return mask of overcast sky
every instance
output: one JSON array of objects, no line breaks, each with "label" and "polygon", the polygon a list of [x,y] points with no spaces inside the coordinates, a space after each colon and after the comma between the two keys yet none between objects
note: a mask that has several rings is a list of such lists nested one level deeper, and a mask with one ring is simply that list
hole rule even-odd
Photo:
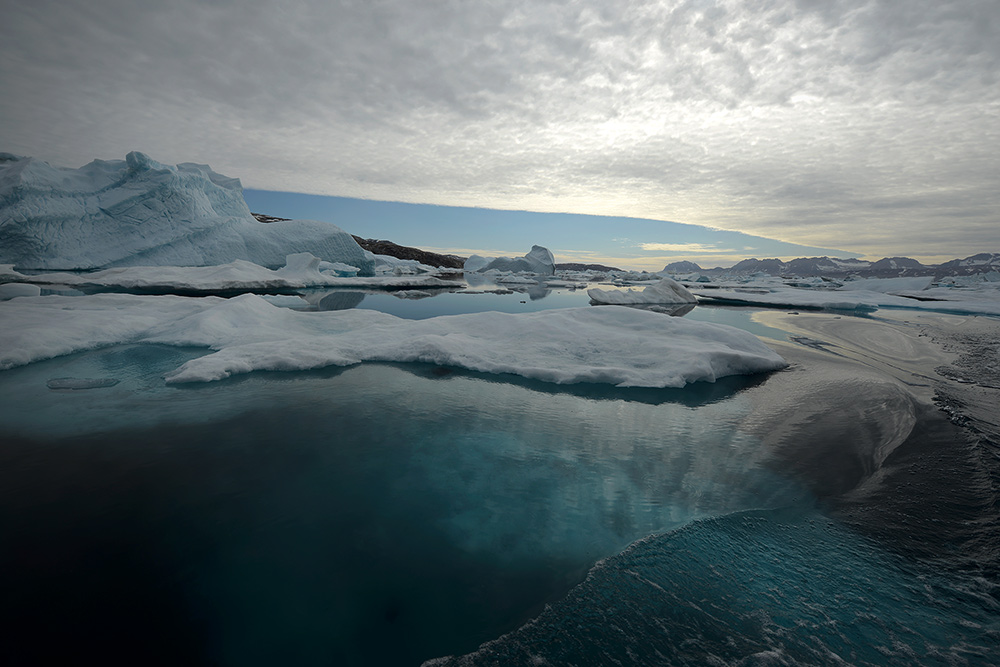
[{"label": "overcast sky", "polygon": [[[171,1],[150,3],[128,0],[0,0],[0,149],[70,167],[140,149],[162,163],[200,162],[242,180],[245,187],[409,202],[651,218],[710,226],[877,257],[898,253],[930,262],[1000,249],[1000,5],[997,0],[778,0],[655,2],[472,0]],[[636,239],[636,243],[676,245],[665,230],[663,238]]]}]

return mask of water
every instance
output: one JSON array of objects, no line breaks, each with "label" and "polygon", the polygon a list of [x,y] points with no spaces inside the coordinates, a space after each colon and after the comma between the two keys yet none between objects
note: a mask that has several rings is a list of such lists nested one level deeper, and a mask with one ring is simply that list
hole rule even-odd
[{"label": "water", "polygon": [[[777,318],[755,318],[755,310],[698,308],[686,315],[766,330],[793,364],[787,372],[664,391],[553,385],[425,366],[372,364],[312,373],[260,373],[198,387],[164,385],[161,374],[204,351],[154,346],[121,346],[53,359],[0,373],[0,628],[0,662],[66,664],[92,655],[109,664],[328,665],[414,665],[443,656],[469,654],[444,664],[993,664],[1000,637],[996,480],[989,453],[909,391],[899,344],[886,368],[788,340],[802,333]],[[445,295],[417,301],[365,294],[354,306],[411,309],[411,316],[468,309],[575,305],[586,293],[561,291],[533,300],[524,295]],[[824,343],[846,326],[829,318]]]}]

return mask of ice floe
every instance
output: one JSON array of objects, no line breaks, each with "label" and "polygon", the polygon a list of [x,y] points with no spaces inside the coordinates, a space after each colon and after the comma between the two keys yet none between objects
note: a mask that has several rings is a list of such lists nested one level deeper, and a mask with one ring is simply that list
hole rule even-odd
[{"label": "ice floe", "polygon": [[553,383],[607,383],[619,386],[676,387],[731,375],[771,371],[785,366],[783,359],[750,333],[726,325],[684,320],[632,308],[574,308],[515,314],[487,312],[409,320],[370,310],[304,312],[280,308],[253,294],[231,298],[103,294],[80,297],[45,296],[20,298],[0,303],[0,370],[82,350],[123,343],[151,343],[212,348],[215,352],[190,361],[167,375],[167,383],[204,382],[255,371],[287,371],[351,365],[367,361],[431,363],[489,373],[511,374]]},{"label": "ice floe", "polygon": [[30,275],[19,273],[10,265],[0,265],[0,279],[40,285],[60,285],[91,288],[119,288],[133,290],[197,293],[292,289],[312,287],[366,287],[378,289],[431,288],[454,288],[455,283],[425,274],[362,276],[352,275],[357,269],[342,264],[325,262],[309,253],[297,253],[286,256],[284,267],[274,270],[243,260],[237,260],[224,265],[199,267],[181,266],[148,266],[120,267],[85,273],[52,272]]}]

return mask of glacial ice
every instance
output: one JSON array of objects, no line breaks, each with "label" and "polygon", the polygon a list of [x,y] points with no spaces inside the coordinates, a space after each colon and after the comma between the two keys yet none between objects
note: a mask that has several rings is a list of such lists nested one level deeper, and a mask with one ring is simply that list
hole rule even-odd
[{"label": "glacial ice", "polygon": [[374,259],[360,248],[350,235],[331,223],[303,220],[262,223],[253,218],[243,198],[240,180],[215,173],[206,165],[184,163],[173,166],[163,165],[138,152],[130,152],[124,160],[96,160],[79,169],[57,168],[39,160],[6,155],[0,162],[0,263],[14,264],[18,269],[72,270],[130,266],[196,266],[219,265],[241,260],[269,267],[281,266],[288,254],[308,251],[321,259],[357,267],[364,276],[374,274]]},{"label": "glacial ice", "polygon": [[167,382],[204,382],[259,370],[301,370],[357,364],[366,361],[429,363],[497,374],[512,374],[553,383],[609,383],[617,386],[672,387],[734,375],[771,371],[785,366],[783,359],[751,334],[727,325],[684,320],[629,308],[573,308],[518,314],[483,312],[410,321],[372,310],[300,312],[274,306],[251,293],[231,299],[102,294],[82,297],[45,296],[4,301],[0,338],[0,370],[60,355],[121,343],[146,343],[208,347],[217,352],[189,361],[167,375]]},{"label": "glacial ice", "polygon": [[497,258],[474,255],[468,258],[464,265],[464,270],[468,272],[484,272],[488,271],[509,272],[524,272],[542,275],[553,275],[555,271],[555,261],[553,255],[548,249],[538,245],[533,245],[531,251],[524,256],[519,258],[501,257]]},{"label": "glacial ice", "polygon": [[640,292],[630,289],[624,291],[593,288],[588,290],[588,294],[593,301],[603,304],[632,305],[647,304],[673,304],[696,303],[698,299],[689,290],[670,278],[663,278],[656,283],[647,287]]}]

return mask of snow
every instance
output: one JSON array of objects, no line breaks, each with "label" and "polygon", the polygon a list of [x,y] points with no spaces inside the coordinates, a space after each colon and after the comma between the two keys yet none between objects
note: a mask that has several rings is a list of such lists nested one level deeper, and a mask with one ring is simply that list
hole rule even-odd
[{"label": "snow", "polygon": [[358,267],[362,275],[374,274],[374,260],[361,249],[350,235],[331,223],[305,220],[262,223],[253,218],[244,200],[240,180],[215,173],[206,165],[184,163],[173,166],[163,165],[138,152],[130,152],[124,160],[96,160],[79,169],[53,167],[36,159],[12,157],[0,162],[0,263],[10,263],[21,269],[69,270],[106,268],[116,266],[209,266],[241,260],[268,267],[279,267],[289,253],[309,252],[323,260]]},{"label": "snow", "polygon": [[0,303],[0,370],[96,347],[127,343],[146,343],[209,347],[216,352],[187,362],[167,375],[167,383],[206,382],[255,371],[301,370],[374,361],[431,363],[489,373],[506,373],[553,383],[608,383],[619,386],[676,387],[726,376],[770,371],[786,365],[782,359],[750,333],[729,326],[679,319],[632,308],[576,308],[516,314],[485,312],[408,321],[372,310],[302,312],[274,306],[251,293],[231,299],[104,294],[80,297],[47,296],[20,298]]},{"label": "snow", "polygon": [[496,258],[473,255],[467,259],[464,265],[464,270],[468,272],[485,272],[494,270],[500,272],[522,272],[543,275],[554,275],[555,258],[548,249],[538,245],[533,245],[531,251],[524,256],[519,258],[502,257]]},{"label": "snow", "polygon": [[670,278],[663,278],[656,283],[647,287],[642,292],[629,289],[625,291],[613,290],[604,290],[597,288],[589,289],[588,294],[592,300],[598,303],[623,305],[632,304],[670,304],[697,303],[697,298],[689,290]]}]

